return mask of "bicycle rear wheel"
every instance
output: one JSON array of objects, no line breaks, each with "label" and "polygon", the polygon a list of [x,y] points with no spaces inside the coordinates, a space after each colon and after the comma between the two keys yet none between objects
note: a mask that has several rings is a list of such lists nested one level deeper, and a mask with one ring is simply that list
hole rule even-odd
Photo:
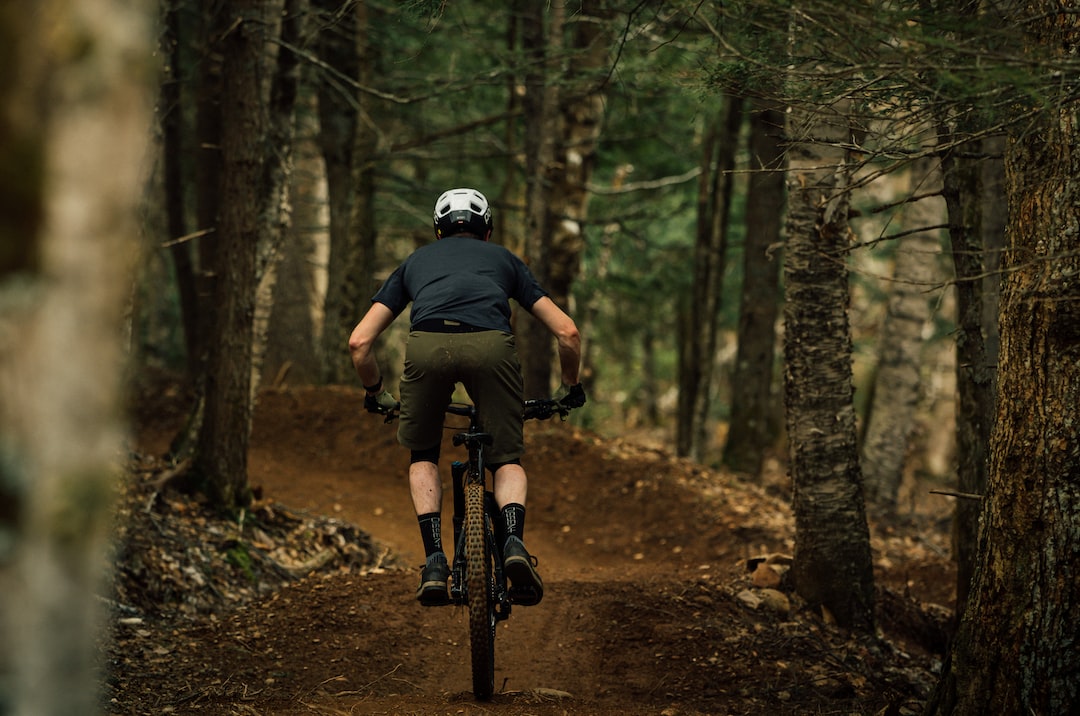
[{"label": "bicycle rear wheel", "polygon": [[492,583],[491,547],[487,537],[484,490],[483,481],[469,479],[465,487],[466,497],[464,533],[465,541],[467,599],[468,610],[474,696],[479,699],[487,699],[492,695],[494,683],[494,641],[496,616]]}]

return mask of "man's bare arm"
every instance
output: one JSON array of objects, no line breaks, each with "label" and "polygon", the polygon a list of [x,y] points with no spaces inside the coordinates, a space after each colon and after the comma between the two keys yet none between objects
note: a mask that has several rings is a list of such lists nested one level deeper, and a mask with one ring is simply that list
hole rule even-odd
[{"label": "man's bare arm", "polygon": [[381,376],[374,351],[374,345],[377,338],[393,321],[395,316],[388,306],[374,301],[368,311],[354,329],[349,339],[348,346],[353,364],[363,386],[374,386],[380,381]]},{"label": "man's bare arm", "polygon": [[547,296],[538,300],[532,307],[532,313],[557,338],[562,383],[567,386],[575,385],[580,382],[579,376],[581,355],[581,338],[575,322]]}]

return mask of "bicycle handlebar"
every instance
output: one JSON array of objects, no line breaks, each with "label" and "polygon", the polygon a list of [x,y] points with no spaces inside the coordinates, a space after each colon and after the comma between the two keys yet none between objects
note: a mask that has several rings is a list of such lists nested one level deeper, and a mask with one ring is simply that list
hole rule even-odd
[{"label": "bicycle handlebar", "polygon": [[[553,399],[539,398],[523,401],[523,419],[528,420],[532,419],[547,420],[557,414],[565,420],[571,409]],[[378,405],[372,412],[385,416],[384,423],[390,423],[399,416],[400,408],[400,401],[392,408],[384,408]],[[466,417],[471,417],[474,406],[467,404],[458,404],[452,403],[447,406],[446,411],[448,413]]]},{"label": "bicycle handlebar", "polygon": [[553,399],[531,399],[524,402],[523,415],[525,420],[533,419],[546,420],[558,414],[564,421],[572,409]]}]

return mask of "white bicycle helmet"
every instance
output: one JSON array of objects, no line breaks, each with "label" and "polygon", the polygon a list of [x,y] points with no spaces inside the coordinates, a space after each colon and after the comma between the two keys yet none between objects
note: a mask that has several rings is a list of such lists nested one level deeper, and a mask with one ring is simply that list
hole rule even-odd
[{"label": "white bicycle helmet", "polygon": [[438,239],[458,233],[472,233],[484,240],[488,240],[492,228],[491,211],[485,196],[477,190],[469,188],[450,189],[440,195],[435,204],[433,219],[435,234]]}]

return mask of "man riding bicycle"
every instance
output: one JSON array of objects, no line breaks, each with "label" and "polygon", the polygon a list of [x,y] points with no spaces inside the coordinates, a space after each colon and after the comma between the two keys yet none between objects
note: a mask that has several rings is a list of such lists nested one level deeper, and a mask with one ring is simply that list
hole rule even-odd
[{"label": "man riding bicycle", "polygon": [[393,409],[398,402],[385,388],[373,349],[376,339],[411,302],[410,328],[401,383],[399,442],[411,450],[409,484],[426,555],[416,598],[426,607],[450,604],[448,589],[449,567],[442,542],[441,515],[442,485],[438,469],[445,411],[457,383],[461,383],[483,417],[484,428],[494,439],[486,455],[494,480],[494,495],[505,525],[504,571],[513,586],[540,599],[544,590],[534,559],[522,543],[528,478],[519,460],[523,452],[523,382],[510,322],[510,298],[534,315],[557,339],[562,385],[554,398],[568,408],[578,408],[587,400],[579,380],[580,334],[573,320],[549,298],[522,260],[504,247],[489,243],[492,230],[491,212],[486,198],[476,189],[462,188],[445,191],[434,204],[434,228],[437,241],[416,250],[395,270],[372,298],[372,305],[351,333],[349,348],[354,367],[366,391],[365,406],[372,413]]}]

